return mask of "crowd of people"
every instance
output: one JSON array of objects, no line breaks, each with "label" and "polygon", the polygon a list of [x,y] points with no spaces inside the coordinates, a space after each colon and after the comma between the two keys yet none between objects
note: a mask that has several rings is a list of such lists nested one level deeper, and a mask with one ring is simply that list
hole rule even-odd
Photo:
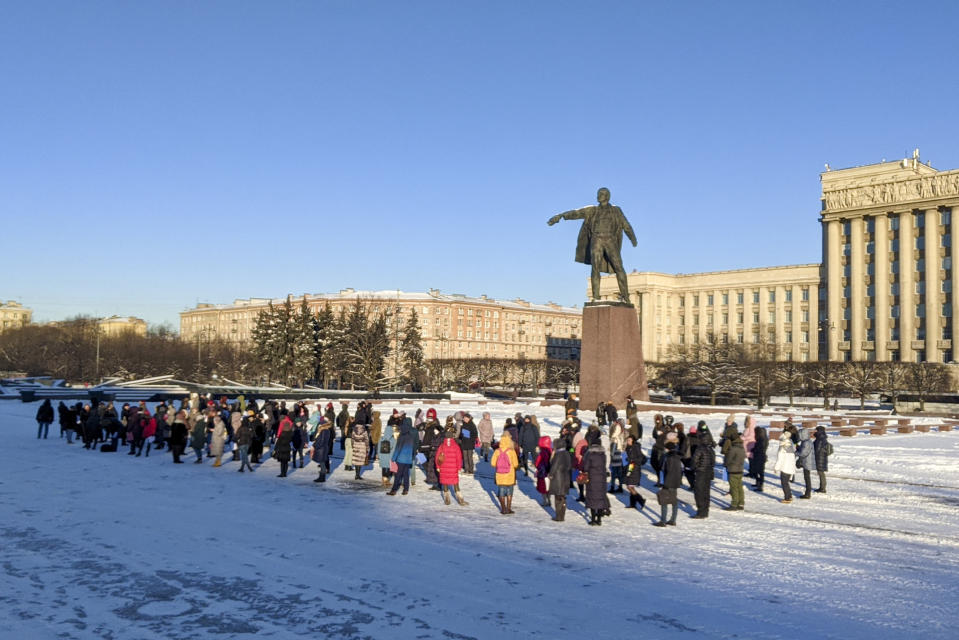
[{"label": "crowd of people", "polygon": [[[685,480],[694,496],[695,520],[709,517],[714,477],[719,469],[729,484],[729,511],[745,510],[744,478],[752,479],[754,491],[764,492],[769,435],[749,414],[741,432],[733,414],[728,417],[718,443],[704,420],[688,428],[668,415],[655,414],[648,457],[642,447],[643,429],[635,403],[627,397],[625,419],[610,401],[597,407],[595,424],[581,422],[575,396],[566,401],[566,416],[555,439],[542,434],[537,416],[518,413],[504,422],[497,439],[489,411],[477,422],[469,412],[457,411],[440,421],[435,408],[417,409],[413,417],[396,408],[385,421],[372,403],[359,401],[351,413],[349,403],[317,405],[311,410],[305,401],[288,406],[285,401],[212,400],[195,394],[179,403],[158,403],[151,412],[145,402],[123,404],[119,411],[112,402],[60,403],[56,412],[62,438],[72,445],[76,434],[85,449],[148,457],[152,451],[168,451],[176,465],[192,450],[195,465],[211,457],[213,467],[221,467],[225,455],[240,463],[237,472],[252,472],[269,457],[279,462],[279,477],[287,477],[291,468],[304,468],[307,458],[315,463],[318,474],[314,482],[324,483],[333,470],[331,463],[337,445],[342,454],[342,469],[361,481],[366,467],[379,467],[381,482],[388,496],[408,495],[419,470],[430,490],[439,491],[445,504],[468,505],[459,478],[476,475],[477,459],[490,466],[500,514],[513,515],[513,497],[520,471],[533,482],[544,507],[553,507],[553,521],[564,522],[569,492],[589,510],[589,525],[599,526],[611,512],[610,494],[628,493],[628,508],[644,510],[647,502],[640,490],[644,467],[652,470],[654,491],[660,510],[657,527],[676,526],[680,490]],[[824,427],[801,429],[786,421],[773,469],[779,476],[785,504],[793,501],[792,483],[801,469],[805,488],[800,499],[812,497],[812,471],[818,474],[818,493],[826,493],[826,474],[832,449]],[[37,409],[38,439],[47,437],[56,414],[48,399]],[[723,459],[717,468],[717,447]]]}]

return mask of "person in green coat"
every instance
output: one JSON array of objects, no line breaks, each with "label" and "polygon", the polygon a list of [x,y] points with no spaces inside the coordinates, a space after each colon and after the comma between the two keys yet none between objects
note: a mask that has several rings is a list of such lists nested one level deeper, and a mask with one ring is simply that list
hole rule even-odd
[{"label": "person in green coat", "polygon": [[741,436],[738,432],[732,431],[724,446],[724,463],[727,471],[730,495],[730,505],[723,510],[735,511],[744,509],[743,474],[746,456],[744,444]]}]

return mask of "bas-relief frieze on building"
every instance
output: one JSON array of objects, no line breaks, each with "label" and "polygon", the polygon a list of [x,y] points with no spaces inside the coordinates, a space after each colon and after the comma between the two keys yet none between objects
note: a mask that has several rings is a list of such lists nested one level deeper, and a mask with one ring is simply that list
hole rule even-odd
[{"label": "bas-relief frieze on building", "polygon": [[889,204],[899,204],[932,199],[939,197],[955,196],[959,195],[959,170],[931,175],[865,185],[855,185],[824,191],[823,196],[827,211],[852,209]]}]

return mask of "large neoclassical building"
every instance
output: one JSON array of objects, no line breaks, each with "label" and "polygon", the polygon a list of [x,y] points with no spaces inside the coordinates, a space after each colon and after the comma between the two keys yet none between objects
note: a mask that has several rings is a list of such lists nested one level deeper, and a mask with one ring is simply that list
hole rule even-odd
[{"label": "large neoclassical building", "polygon": [[[644,353],[649,360],[662,360],[672,344],[691,344],[708,338],[745,343],[776,344],[780,358],[802,360],[954,361],[953,346],[959,338],[953,318],[959,311],[953,294],[954,280],[953,209],[959,205],[959,170],[939,171],[920,161],[918,149],[911,158],[821,173],[822,263],[681,275],[641,272],[628,275],[629,289],[640,318]],[[602,283],[603,297],[616,298],[616,279],[607,276]]]}]

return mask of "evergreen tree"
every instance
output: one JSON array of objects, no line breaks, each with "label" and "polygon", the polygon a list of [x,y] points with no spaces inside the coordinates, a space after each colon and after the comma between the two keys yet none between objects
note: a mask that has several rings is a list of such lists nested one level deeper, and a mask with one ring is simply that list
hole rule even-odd
[{"label": "evergreen tree", "polygon": [[315,316],[313,322],[314,336],[313,340],[314,348],[315,378],[323,388],[328,388],[332,372],[329,367],[330,361],[329,355],[332,348],[332,341],[334,336],[336,319],[328,301],[324,306]]},{"label": "evergreen tree", "polygon": [[306,297],[303,296],[298,312],[291,317],[291,351],[292,355],[291,376],[299,385],[314,377],[316,370],[316,349],[315,340],[316,334],[315,319],[307,304]]},{"label": "evergreen tree", "polygon": [[418,323],[418,317],[414,307],[407,322],[400,350],[402,359],[404,382],[410,385],[413,391],[421,391],[425,376],[425,362],[420,329]]},{"label": "evergreen tree", "polygon": [[276,378],[278,373],[277,362],[275,358],[276,344],[278,334],[277,321],[279,316],[271,301],[267,308],[259,312],[255,321],[251,334],[254,356],[266,372],[270,381]]}]

